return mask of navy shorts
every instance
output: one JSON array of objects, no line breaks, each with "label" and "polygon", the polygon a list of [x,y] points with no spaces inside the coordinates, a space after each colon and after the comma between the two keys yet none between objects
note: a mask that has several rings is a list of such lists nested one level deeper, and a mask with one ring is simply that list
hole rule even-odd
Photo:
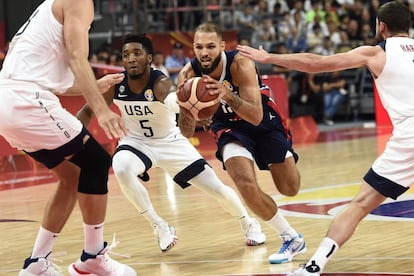
[{"label": "navy shorts", "polygon": [[227,144],[233,142],[237,142],[246,148],[253,156],[259,169],[264,170],[269,170],[269,164],[284,162],[287,151],[291,152],[297,163],[298,155],[294,152],[292,144],[292,137],[290,131],[287,127],[285,122],[273,107],[269,105],[264,105],[263,119],[259,126],[255,126],[243,120],[233,122],[219,121],[213,122],[212,129],[216,139],[217,147],[216,157],[223,162],[222,153],[223,147]]}]

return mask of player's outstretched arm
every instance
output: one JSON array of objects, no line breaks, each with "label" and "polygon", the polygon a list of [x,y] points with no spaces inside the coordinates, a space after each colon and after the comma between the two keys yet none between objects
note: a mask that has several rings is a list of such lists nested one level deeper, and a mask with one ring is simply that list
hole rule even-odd
[{"label": "player's outstretched arm", "polygon": [[87,58],[89,51],[89,39],[88,32],[94,16],[94,7],[92,1],[82,0],[63,1],[63,17],[64,39],[71,69],[86,101],[97,117],[99,124],[109,138],[118,138],[126,135],[127,130],[120,116],[110,110],[101,94],[94,74]]},{"label": "player's outstretched arm", "polygon": [[291,69],[310,73],[329,72],[338,71],[342,70],[367,66],[374,75],[378,75],[381,71],[385,60],[385,52],[378,46],[361,46],[347,52],[326,56],[309,53],[277,54],[268,53],[261,47],[257,49],[248,46],[238,45],[239,54],[252,60],[262,63],[269,63]]},{"label": "player's outstretched arm", "polygon": [[[119,83],[123,80],[124,76],[123,74],[119,73],[115,73],[113,74],[109,74],[105,75],[99,79],[98,78],[97,83],[99,90],[102,94],[108,91],[114,85]],[[82,96],[82,92],[79,85],[76,79],[74,85],[65,92],[62,96]]]}]

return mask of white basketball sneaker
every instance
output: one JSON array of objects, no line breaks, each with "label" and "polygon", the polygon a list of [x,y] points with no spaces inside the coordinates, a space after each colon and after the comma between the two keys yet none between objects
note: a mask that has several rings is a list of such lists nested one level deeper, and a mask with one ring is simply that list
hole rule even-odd
[{"label": "white basketball sneaker", "polygon": [[262,232],[260,223],[256,220],[256,219],[252,218],[246,222],[241,222],[243,231],[244,230],[245,234],[246,244],[249,246],[257,246],[265,243],[266,237],[264,233]]},{"label": "white basketball sneaker", "polygon": [[[29,257],[25,260],[23,268],[20,271],[18,275],[21,276],[63,276],[63,274],[59,271],[55,270],[54,265],[47,259],[51,252],[46,256],[44,257],[33,258],[33,259]],[[58,268],[57,265],[56,268]]]},{"label": "white basketball sneaker", "polygon": [[175,235],[176,231],[175,229],[164,222],[161,223],[158,223],[153,225],[153,227],[154,235],[157,237],[159,246],[162,252],[166,252],[170,250],[176,244],[178,237]]},{"label": "white basketball sneaker", "polygon": [[83,251],[80,259],[73,263],[68,267],[69,275],[74,276],[135,276],[137,275],[136,271],[127,265],[118,262],[110,258],[107,254],[117,245],[115,244],[107,245],[107,242],[104,242],[104,248],[96,255],[92,255],[87,253]]},{"label": "white basketball sneaker", "polygon": [[297,237],[292,238],[289,234],[284,234],[279,237],[282,239],[283,243],[278,253],[273,254],[269,256],[269,262],[272,264],[279,264],[288,262],[292,261],[293,257],[299,254],[302,254],[306,252],[306,244],[300,233]]}]

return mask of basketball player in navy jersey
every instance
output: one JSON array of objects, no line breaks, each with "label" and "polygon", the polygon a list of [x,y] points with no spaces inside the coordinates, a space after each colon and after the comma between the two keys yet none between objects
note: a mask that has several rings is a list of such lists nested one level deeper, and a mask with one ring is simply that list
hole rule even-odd
[{"label": "basketball player in navy jersey", "polygon": [[308,53],[279,55],[267,53],[263,48],[255,49],[244,46],[238,46],[240,53],[244,56],[263,63],[271,63],[291,69],[313,73],[335,71],[366,66],[370,71],[374,79],[380,98],[390,117],[394,128],[392,136],[388,142],[384,151],[376,160],[365,176],[359,192],[350,203],[333,220],[325,237],[314,254],[303,268],[293,272],[289,275],[320,276],[326,264],[343,244],[350,239],[360,221],[387,198],[395,199],[409,189],[414,182],[414,97],[411,92],[414,85],[414,39],[409,37],[409,29],[411,25],[410,11],[406,6],[398,1],[391,1],[379,7],[376,23],[377,39],[381,41],[377,46],[361,46],[344,53],[327,56],[320,56]]},{"label": "basketball player in navy jersey", "polygon": [[[176,114],[179,110],[176,100],[176,94],[171,92],[172,81],[161,72],[151,67],[153,48],[151,40],[146,35],[130,34],[125,37],[122,52],[122,61],[126,70],[122,73],[125,77],[122,82],[111,87],[104,96],[109,104],[113,101],[119,109],[125,123],[129,130],[128,134],[120,140],[113,157],[113,169],[116,177],[126,197],[131,203],[149,222],[154,229],[161,251],[166,252],[175,245],[177,239],[174,228],[158,215],[154,209],[147,191],[143,183],[137,178],[138,174],[142,180],[148,180],[147,171],[153,167],[159,167],[164,169],[183,190],[192,185],[211,195],[220,201],[233,216],[239,219],[247,245],[259,245],[265,243],[265,237],[258,222],[249,216],[237,194],[234,190],[220,181],[212,169],[202,157],[194,146],[181,134],[179,129],[176,125]],[[90,107],[86,105],[79,111],[78,116],[85,125],[89,124],[92,114]]]},{"label": "basketball player in navy jersey", "polygon": [[114,275],[133,276],[137,273],[130,267],[111,259],[107,254],[113,246],[108,246],[103,237],[107,198],[107,186],[108,172],[111,162],[110,156],[82,125],[80,121],[62,107],[56,94],[82,94],[97,115],[99,123],[109,138],[122,137],[127,131],[120,117],[108,108],[99,90],[123,78],[114,74],[114,79],[98,84],[88,61],[88,31],[94,17],[94,6],[91,0],[45,0],[33,13],[15,35],[12,40],[0,74],[0,133],[11,145],[24,151],[33,158],[47,167],[55,174],[59,181],[56,190],[50,198],[46,206],[42,223],[30,256],[26,259],[20,272],[19,276],[48,275],[63,275],[51,266],[50,257],[56,239],[66,223],[77,201],[82,213],[84,236],[84,249],[80,258],[70,266],[70,275]]},{"label": "basketball player in navy jersey", "polygon": [[[280,213],[274,200],[260,189],[256,179],[254,161],[261,170],[270,170],[275,186],[280,193],[287,196],[295,196],[300,188],[300,176],[296,166],[298,157],[292,147],[292,138],[283,116],[278,111],[277,105],[270,96],[269,88],[262,84],[253,62],[234,51],[225,51],[225,43],[222,39],[222,33],[218,26],[213,23],[204,23],[197,27],[195,31],[193,46],[195,57],[183,69],[179,75],[180,88],[186,79],[198,76],[204,76],[208,88],[212,89],[214,93],[218,93],[222,104],[212,118],[211,128],[217,141],[217,157],[221,161],[237,187],[244,200],[253,212],[266,222],[279,235],[283,242],[281,249],[269,257],[269,262],[277,264],[291,261],[294,256],[306,251],[305,241]],[[184,135],[188,137],[192,136],[195,130],[196,120],[182,107],[179,118],[179,125]]]}]

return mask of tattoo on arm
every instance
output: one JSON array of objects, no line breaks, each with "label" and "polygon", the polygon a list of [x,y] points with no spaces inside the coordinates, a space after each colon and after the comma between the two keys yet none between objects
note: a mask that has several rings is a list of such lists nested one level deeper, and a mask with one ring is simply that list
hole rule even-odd
[{"label": "tattoo on arm", "polygon": [[188,138],[189,137],[193,135],[195,130],[195,121],[191,116],[190,114],[188,115],[181,112],[180,113],[178,117],[178,124],[181,131],[184,136]]},{"label": "tattoo on arm", "polygon": [[230,99],[226,101],[229,106],[235,111],[237,111],[243,103],[243,100],[237,95],[233,93],[232,92]]}]

